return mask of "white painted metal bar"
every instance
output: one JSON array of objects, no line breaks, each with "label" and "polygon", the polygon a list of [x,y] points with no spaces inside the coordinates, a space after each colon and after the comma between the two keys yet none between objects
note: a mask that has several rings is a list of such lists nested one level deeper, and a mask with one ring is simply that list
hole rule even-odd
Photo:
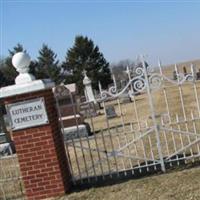
[{"label": "white painted metal bar", "polygon": [[[141,131],[141,127],[138,113],[136,101],[135,95],[133,95],[132,99],[133,97],[133,104],[134,108],[135,116],[133,116],[133,118],[136,117],[136,119],[138,128],[137,132],[138,131],[141,136],[141,132],[139,131]],[[141,143],[143,150],[143,154],[145,158],[146,156],[146,154],[143,141],[142,140],[141,138]],[[134,146],[135,148],[136,154],[138,157],[138,151],[136,143]],[[140,163],[138,159],[138,166],[140,166]],[[134,135],[133,140],[135,139],[135,138],[134,134],[133,137]]]},{"label": "white painted metal bar", "polygon": [[[175,122],[167,123],[167,125],[177,125],[177,123],[180,124],[184,124],[185,122],[185,120],[180,119],[180,118],[179,116],[179,121],[177,122],[176,120]],[[195,121],[199,121],[200,118],[196,118],[198,117],[195,118],[194,116],[194,119],[192,120],[193,119],[187,119],[188,124],[189,123],[193,123],[191,122],[194,120]]]},{"label": "white painted metal bar", "polygon": [[[103,130],[101,128],[101,131],[96,132],[96,137],[97,139],[101,139],[101,137],[102,139],[101,134],[98,134],[102,131],[102,132],[107,130]],[[148,130],[144,128],[141,129],[141,132],[145,132],[149,130],[151,128],[152,128],[154,127],[150,127],[149,129],[148,127]],[[104,133],[104,138],[110,137],[109,136],[109,134],[108,133]],[[111,133],[114,135],[114,136],[118,134],[119,135],[120,133],[116,131]],[[91,137],[88,137],[88,140],[94,140],[94,136],[89,136]],[[67,141],[64,142],[67,143],[69,144],[73,142],[71,140],[67,140]],[[137,132],[136,128],[134,131],[132,128],[132,131],[126,133],[130,133],[135,132],[135,133]],[[74,137],[74,142],[78,142],[80,140],[75,138]],[[82,141],[86,141],[87,139],[87,138],[82,138]],[[116,125],[115,128],[116,130]],[[114,129],[113,127],[112,129]]]},{"label": "white painted metal bar", "polygon": [[[79,136],[79,140],[82,148],[81,149],[84,154],[83,149],[84,149],[83,146],[82,136],[80,136],[79,124],[78,121],[76,113],[76,110],[74,106],[73,106],[73,110],[75,119],[76,121],[77,131]],[[88,138],[88,136],[86,136],[87,146],[88,144],[89,154],[91,159],[92,165],[94,165],[94,161],[92,153],[90,146],[90,142]],[[94,166],[93,171],[94,175],[96,178],[97,180],[97,176],[95,167]],[[72,105],[76,105],[74,103],[74,102],[73,98],[71,93],[70,92],[71,102],[72,100]],[[87,162],[86,160],[88,160],[89,159],[85,159],[86,162],[87,168],[88,168]]]},{"label": "white painted metal bar", "polygon": [[106,159],[109,173],[110,172],[111,172],[110,162],[109,161],[108,156],[106,152],[107,152],[107,149],[105,143],[105,139],[103,134],[101,130],[100,134],[101,133],[102,140],[104,149],[104,151],[106,154]]},{"label": "white painted metal bar", "polygon": [[[131,80],[131,74],[129,66],[127,64],[126,73],[127,73],[129,82],[131,82],[132,78]],[[133,93],[134,93],[133,85],[131,83],[130,85],[132,94]]]},{"label": "white painted metal bar", "polygon": [[75,145],[75,149],[76,148],[82,149],[81,148],[85,150],[90,151],[102,153],[107,154],[113,152],[111,151],[106,151],[106,153],[104,149],[100,149],[88,147],[86,147],[79,145]]},{"label": "white painted metal bar", "polygon": [[[79,139],[78,137],[81,146],[83,146],[83,142],[81,137],[79,128],[78,123],[78,121],[75,108],[74,107],[74,106],[72,106],[75,120],[78,134]],[[85,154],[82,148],[81,150],[83,157],[84,164],[86,173],[87,173],[87,177],[90,177],[89,176],[87,169],[88,167],[86,160]],[[70,98],[72,105],[74,105],[74,103],[73,98],[71,92],[70,94]],[[90,179],[88,178],[88,182],[90,182]]]},{"label": "white painted metal bar", "polygon": [[161,164],[161,168],[164,173],[166,171],[163,158],[162,150],[160,142],[159,125],[157,124],[155,116],[155,108],[154,108],[152,96],[150,87],[149,82],[146,66],[145,61],[144,63],[144,59],[142,59],[142,63],[144,71],[144,74],[146,82],[146,87],[149,100],[149,104],[151,112],[151,114],[154,125],[157,141],[157,144],[159,157]]},{"label": "white painted metal bar", "polygon": [[[193,112],[191,110],[191,117],[193,121],[192,125],[193,123],[193,129],[195,134],[197,134],[197,130],[195,121],[193,120],[194,118]],[[199,154],[200,152],[200,147],[198,142],[197,146],[197,150]],[[197,136],[196,139],[198,138]]]},{"label": "white painted metal bar", "polygon": [[[162,86],[162,88],[164,96],[165,103],[166,107],[167,114],[169,119],[169,124],[171,125],[171,129],[172,127],[171,113],[169,107],[170,107],[169,104],[167,91],[164,83]],[[159,60],[158,64],[160,73],[161,75],[161,81],[164,82],[164,77],[165,77],[163,73],[162,68],[161,61]],[[171,135],[173,143],[174,151],[176,151],[176,144],[173,132],[171,132]],[[167,142],[166,133],[167,132],[164,132],[164,136]],[[168,148],[168,152],[169,152],[169,148],[167,147]],[[172,163],[169,164],[172,166]],[[168,145],[168,141],[166,144]]]},{"label": "white painted metal bar", "polygon": [[[91,149],[90,142],[91,141],[87,140],[88,147],[90,156],[91,158],[92,164],[94,167],[94,161]],[[95,166],[93,169],[94,175],[97,181],[97,176]],[[89,137],[87,136],[86,136],[87,138]]]},{"label": "white painted metal bar", "polygon": [[[134,139],[133,134],[134,134],[133,131],[134,133],[133,129],[133,125],[131,121],[130,124],[130,131],[128,131],[128,135],[129,134],[133,137],[130,137]],[[131,166],[133,176],[134,174],[134,170],[132,169],[135,163],[133,163],[132,159],[131,162]],[[129,155],[133,155],[133,154],[130,149],[130,146],[129,148],[129,153],[130,151]],[[134,147],[135,150],[135,144],[133,145]],[[132,148],[133,148],[133,147],[132,146]]]},{"label": "white painted metal bar", "polygon": [[[123,157],[121,157],[121,160],[120,158],[123,168],[123,170],[127,169],[126,168],[125,163]],[[119,149],[121,147],[121,143],[119,138],[119,134],[117,137],[118,145]],[[127,175],[126,171],[123,172],[125,173],[123,174]],[[117,157],[117,156],[116,155],[116,157]]]},{"label": "white painted metal bar", "polygon": [[[111,147],[114,152],[114,146],[111,133],[110,131],[110,127],[106,112],[105,106],[105,102],[103,102],[104,114],[105,114],[107,129],[108,129],[109,137],[111,143]],[[118,163],[115,155],[114,158],[116,166],[116,170],[119,176],[119,170]]]},{"label": "white painted metal bar", "polygon": [[[200,137],[199,139],[195,140],[189,144],[178,150],[166,158],[166,160],[167,160],[172,157],[184,151],[188,148],[189,148],[193,145],[200,141]],[[191,155],[192,158],[194,155]]]},{"label": "white painted metal bar", "polygon": [[[128,140],[126,135],[127,133],[126,134],[124,123],[125,125],[124,118],[122,110],[121,105],[119,98],[117,100],[118,104],[118,108],[120,112],[121,123],[123,124],[123,133],[125,140],[126,146],[128,144]],[[133,164],[132,159],[129,159],[130,168]],[[131,155],[130,152],[130,148],[128,145],[127,147],[129,155]],[[134,173],[133,170],[132,173]],[[121,149],[121,146],[120,147]]]},{"label": "white painted metal bar", "polygon": [[[135,151],[136,156],[138,156],[138,152],[137,147],[135,143],[133,143],[134,149],[134,153]],[[135,135],[133,129],[132,130],[132,139],[135,140]],[[140,166],[140,163],[138,159],[137,161],[137,165]],[[131,128],[133,128],[132,125]],[[141,170],[140,171],[141,173]],[[134,171],[133,172],[134,174]]]},{"label": "white painted metal bar", "polygon": [[132,144],[137,142],[143,139],[143,137],[147,136],[148,134],[152,133],[153,129],[151,128],[144,133],[138,136],[137,138],[133,139],[133,140],[122,147],[117,150],[121,151],[126,148]]},{"label": "white painted metal bar", "polygon": [[[194,68],[194,66],[195,65],[191,64],[191,71],[193,79],[193,86],[195,98],[197,108],[198,116],[198,123],[200,119],[200,105],[198,95],[196,81],[196,76]],[[191,110],[191,115],[193,127],[195,133],[197,134],[197,131],[195,119],[193,112]],[[200,147],[198,142],[197,147],[198,152],[200,152]]]},{"label": "white painted metal bar", "polygon": [[[150,147],[151,156],[154,161],[153,160],[154,164],[155,164],[155,158],[152,144],[151,140],[151,136],[149,135],[148,134],[148,139]],[[149,125],[148,121],[146,119],[145,125],[146,123],[146,127],[147,129],[150,128]],[[157,169],[156,165],[154,165],[154,169],[156,170]]]},{"label": "white painted metal bar", "polygon": [[[91,113],[90,114],[90,118],[92,129],[93,135],[94,137],[95,145],[97,148],[97,150],[99,150],[99,147],[97,142],[96,133],[95,132],[93,119]],[[102,164],[100,161],[100,167],[103,178],[104,178],[104,173]],[[96,152],[98,152],[98,159],[101,160],[101,157],[99,151]],[[91,110],[91,106],[89,102],[89,112]]]},{"label": "white painted metal bar", "polygon": [[[110,127],[108,119],[106,112],[105,103],[105,101],[103,101],[103,105],[104,113],[106,120],[107,129],[109,134],[109,138],[111,143],[111,147],[114,152],[114,145],[112,140],[112,136],[110,132]],[[116,157],[115,155],[114,158],[115,161],[117,174],[119,175],[119,169]],[[100,93],[102,97],[102,89],[100,88],[102,88],[100,83],[99,82]]]},{"label": "white painted metal bar", "polygon": [[[54,95],[55,100],[56,102],[57,112],[59,120],[59,124],[62,134],[63,142],[64,140],[64,126],[61,114],[59,103],[56,95]],[[74,180],[74,172],[73,170],[71,161],[70,156],[68,149],[68,147],[66,143],[65,144],[65,149],[67,157],[68,163],[69,163],[69,167],[73,183],[75,183]],[[79,174],[80,176],[80,172],[79,170]],[[76,160],[77,162],[77,159]]]},{"label": "white painted metal bar", "polygon": [[169,128],[161,127],[160,128],[161,130],[165,130],[169,132],[173,131],[175,133],[181,134],[180,133],[191,136],[196,136],[200,137],[200,134],[196,134],[192,132],[183,131],[170,128],[169,130]]},{"label": "white painted metal bar", "polygon": [[[181,131],[181,129],[179,121],[179,116],[180,115],[176,114],[176,118],[177,122],[178,130]],[[182,135],[180,132],[179,136],[181,141],[181,147],[184,148],[183,137],[182,139]],[[184,158],[186,158],[186,155],[184,151],[183,154]]]},{"label": "white painted metal bar", "polygon": [[[167,155],[171,154],[169,152],[169,147],[168,140],[166,136],[166,131],[163,131],[164,138],[167,152]],[[164,126],[164,122],[162,117],[161,120],[161,125]]]},{"label": "white painted metal bar", "polygon": [[[133,82],[131,76],[129,66],[127,66],[126,72],[128,76],[128,78],[130,85],[132,94],[135,94],[134,93]],[[133,95],[134,107],[137,123],[138,123],[140,124],[138,116],[137,108],[136,105],[135,96]],[[134,143],[134,147],[137,154],[138,153],[137,151],[137,147]],[[128,145],[129,156],[130,154],[130,149]],[[131,165],[133,165],[132,160],[131,161]],[[137,161],[138,163],[138,165],[140,165],[139,161]],[[141,126],[138,126],[139,130],[140,129],[139,127]],[[134,173],[134,171],[131,172]],[[134,136],[133,139],[134,141]],[[126,143],[128,143],[127,141]],[[144,155],[145,157],[145,154]]]},{"label": "white painted metal bar", "polygon": [[[77,152],[75,147],[75,143],[73,139],[74,138],[71,139],[72,143],[71,141],[72,144],[75,157],[77,167],[79,176],[80,178],[80,180],[82,180],[81,171],[79,165],[79,161],[81,160],[78,159]],[[68,152],[69,152],[69,148],[67,147]],[[72,164],[72,163],[70,160],[71,164]],[[72,176],[75,177],[75,176],[76,175]],[[71,161],[71,158],[70,159]],[[73,166],[72,167],[73,169]]]},{"label": "white painted metal bar", "polygon": [[[185,160],[190,160],[195,158],[199,158],[200,157],[200,153],[196,154],[192,155],[194,156],[187,156],[186,158],[182,157],[179,158],[179,161],[183,160],[187,159]],[[167,163],[171,162],[169,160],[165,160],[166,164]],[[173,161],[174,161],[174,159],[170,159]]]},{"label": "white painted metal bar", "polygon": [[[96,135],[95,132],[94,123],[91,111],[92,107],[91,109],[91,104],[92,103],[88,102],[89,108],[89,116],[92,129],[92,131],[94,134],[95,135]],[[97,136],[95,136],[95,137],[96,137]]]},{"label": "white painted metal bar", "polygon": [[[122,133],[126,141],[127,139],[125,135],[125,131],[124,122],[123,120],[121,107],[119,98],[117,98],[117,102],[120,116],[122,126],[123,130],[121,133],[121,135]],[[119,139],[119,135],[117,134],[118,135],[117,138],[119,146],[120,149],[121,147],[121,142],[120,141],[122,140]],[[125,164],[123,157],[121,159],[124,170],[126,169]],[[127,175],[126,171],[125,170],[125,175]],[[114,83],[116,84],[116,82]],[[116,85],[114,86],[116,87]]]},{"label": "white painted metal bar", "polygon": [[194,71],[194,67],[192,63],[191,68],[191,70],[193,78],[193,86],[195,97],[197,108],[198,114],[198,118],[200,118],[200,104],[198,96],[197,88],[195,76]]},{"label": "white painted metal bar", "polygon": [[[185,122],[186,131],[189,131],[187,122],[187,118],[185,108],[182,89],[182,84],[180,82],[179,75],[178,77],[178,81],[179,85],[178,83],[179,94],[181,102],[182,112],[183,110],[183,115]],[[175,70],[177,73],[178,74],[179,74],[178,69],[176,63],[175,66]],[[188,135],[187,139],[188,137],[188,142],[191,143],[190,137]],[[193,155],[193,152],[191,148],[190,151],[191,155]]]},{"label": "white painted metal bar", "polygon": [[[99,159],[96,163],[93,164],[95,165],[91,165],[88,169],[88,172],[92,171],[90,172],[92,172],[94,167],[98,166],[100,163],[104,163],[107,159],[106,156],[104,159],[103,157],[100,161]],[[83,178],[85,176],[88,177],[87,176],[86,172],[83,172],[82,174]],[[91,177],[95,178],[93,177],[95,176],[90,176],[87,178]],[[104,173],[104,177],[106,174],[107,173]],[[111,171],[110,172],[111,174]]]},{"label": "white painted metal bar", "polygon": [[131,158],[129,159],[138,160],[144,160],[145,162],[149,162],[148,161],[160,163],[160,161],[159,160],[155,160],[150,158],[145,158],[141,157],[131,156],[124,154],[120,152],[117,154],[117,156],[122,157]]}]

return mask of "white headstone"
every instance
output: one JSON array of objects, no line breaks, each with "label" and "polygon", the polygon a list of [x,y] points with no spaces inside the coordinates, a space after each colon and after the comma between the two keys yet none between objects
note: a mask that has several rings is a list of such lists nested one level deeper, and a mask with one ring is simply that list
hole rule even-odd
[{"label": "white headstone", "polygon": [[91,81],[87,75],[85,71],[84,73],[84,76],[83,83],[85,87],[85,88],[84,92],[85,90],[85,95],[88,102],[92,102],[96,103],[96,98],[95,100],[94,94],[92,88]]}]

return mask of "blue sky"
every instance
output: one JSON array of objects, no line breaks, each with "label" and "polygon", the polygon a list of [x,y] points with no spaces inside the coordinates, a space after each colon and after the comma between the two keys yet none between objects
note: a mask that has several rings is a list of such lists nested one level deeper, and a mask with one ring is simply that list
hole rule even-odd
[{"label": "blue sky", "polygon": [[59,59],[62,61],[67,51],[73,44],[75,36],[80,34],[91,38],[97,44],[107,60],[112,63],[125,59],[130,59],[134,60],[140,53],[146,55],[153,65],[157,62],[157,58],[160,57],[163,63],[167,64],[172,63],[200,58],[200,1],[129,1],[108,1],[88,1],[75,1],[59,0],[55,1],[51,0],[1,0],[1,12],[1,50],[0,54],[4,56],[8,55],[8,49],[12,49],[19,41],[27,50],[34,60],[37,56],[43,42],[47,44],[57,53]]}]

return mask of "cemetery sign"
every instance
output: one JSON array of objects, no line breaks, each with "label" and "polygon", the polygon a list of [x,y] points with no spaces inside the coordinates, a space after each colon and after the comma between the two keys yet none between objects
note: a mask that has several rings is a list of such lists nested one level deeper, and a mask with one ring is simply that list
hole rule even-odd
[{"label": "cemetery sign", "polygon": [[38,98],[34,99],[28,100],[25,101],[7,105],[7,112],[9,116],[11,122],[11,126],[12,130],[17,130],[32,127],[38,126],[43,124],[47,124],[49,123],[46,111],[44,102],[44,98]]}]

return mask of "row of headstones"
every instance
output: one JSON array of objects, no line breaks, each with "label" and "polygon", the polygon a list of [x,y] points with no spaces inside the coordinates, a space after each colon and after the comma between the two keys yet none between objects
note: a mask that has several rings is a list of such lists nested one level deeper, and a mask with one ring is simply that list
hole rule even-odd
[{"label": "row of headstones", "polygon": [[[195,80],[200,80],[200,68],[198,72],[197,73],[195,69],[194,73],[195,77],[194,75]],[[183,66],[183,73],[185,77],[189,74],[187,71],[187,70],[186,66]],[[173,80],[177,80],[178,79],[178,75],[176,71],[173,71]]]}]

